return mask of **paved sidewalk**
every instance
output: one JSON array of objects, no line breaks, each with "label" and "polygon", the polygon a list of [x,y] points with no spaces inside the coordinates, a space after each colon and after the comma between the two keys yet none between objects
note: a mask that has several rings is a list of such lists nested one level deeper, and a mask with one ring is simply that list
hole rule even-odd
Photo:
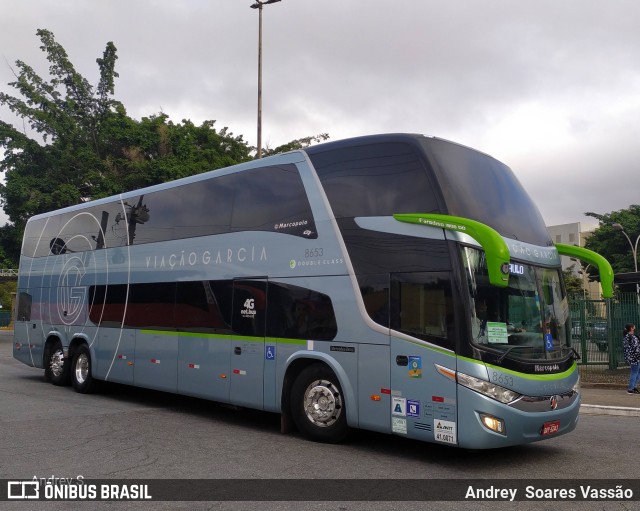
[{"label": "paved sidewalk", "polygon": [[598,384],[581,384],[582,401],[580,413],[596,415],[614,415],[633,416],[640,417],[640,394],[627,394],[626,386],[620,385]]}]

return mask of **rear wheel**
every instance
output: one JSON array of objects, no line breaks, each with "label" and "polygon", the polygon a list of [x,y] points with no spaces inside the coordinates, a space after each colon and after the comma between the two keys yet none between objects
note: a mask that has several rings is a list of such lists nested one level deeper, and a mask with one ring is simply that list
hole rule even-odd
[{"label": "rear wheel", "polygon": [[83,344],[77,348],[74,354],[71,369],[71,382],[74,389],[80,393],[89,393],[93,391],[95,387],[95,381],[92,376],[91,356],[89,348]]},{"label": "rear wheel", "polygon": [[45,380],[55,385],[67,385],[69,381],[69,376],[68,361],[65,357],[61,342],[59,341],[54,341],[49,348],[45,360]]},{"label": "rear wheel", "polygon": [[346,409],[343,395],[337,377],[325,364],[313,364],[302,371],[295,380],[291,392],[291,409],[292,417],[299,431],[310,440],[329,443],[336,443],[342,441],[348,434],[349,430],[346,419]]}]

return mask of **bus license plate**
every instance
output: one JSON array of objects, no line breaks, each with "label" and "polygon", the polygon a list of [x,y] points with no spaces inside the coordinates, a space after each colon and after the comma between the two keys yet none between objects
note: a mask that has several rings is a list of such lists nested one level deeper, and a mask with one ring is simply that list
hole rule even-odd
[{"label": "bus license plate", "polygon": [[553,434],[558,432],[560,428],[560,422],[558,419],[557,421],[553,421],[545,423],[544,422],[541,432],[541,436]]}]

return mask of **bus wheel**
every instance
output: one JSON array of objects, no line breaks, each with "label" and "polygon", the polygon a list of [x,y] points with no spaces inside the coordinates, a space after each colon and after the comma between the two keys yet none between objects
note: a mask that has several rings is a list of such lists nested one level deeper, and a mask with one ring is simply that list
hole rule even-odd
[{"label": "bus wheel", "polygon": [[73,361],[71,367],[71,382],[74,389],[80,393],[89,393],[94,389],[95,381],[92,376],[90,351],[87,346],[83,344],[77,348],[73,357]]},{"label": "bus wheel", "polygon": [[45,380],[59,386],[68,385],[69,377],[68,360],[65,359],[61,341],[55,341],[48,350],[45,365]]},{"label": "bus wheel", "polygon": [[342,441],[347,435],[349,431],[346,419],[346,410],[343,395],[336,376],[325,364],[314,364],[304,369],[296,378],[291,389],[292,417],[298,429],[304,436],[313,441],[335,443]]}]

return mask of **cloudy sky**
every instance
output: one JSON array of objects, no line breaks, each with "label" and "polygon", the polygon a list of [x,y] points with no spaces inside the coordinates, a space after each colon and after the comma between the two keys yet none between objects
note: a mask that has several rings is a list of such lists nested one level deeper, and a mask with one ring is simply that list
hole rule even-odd
[{"label": "cloudy sky", "polygon": [[[608,213],[640,202],[640,0],[282,0],[263,9],[263,143],[273,147],[299,137],[327,132],[334,139],[382,132],[416,132],[448,139],[485,151],[510,166],[535,200],[548,225],[573,222],[594,223],[584,212]],[[11,65],[20,58],[45,75],[48,66],[35,33],[39,27],[51,30],[76,67],[93,85],[99,80],[96,62],[110,40],[118,49],[116,96],[135,119],[163,111],[176,123],[187,118],[198,124],[209,119],[256,144],[258,11],[249,7],[254,0],[0,0],[0,90],[15,95]],[[0,108],[0,118],[8,120],[8,112]]]}]

